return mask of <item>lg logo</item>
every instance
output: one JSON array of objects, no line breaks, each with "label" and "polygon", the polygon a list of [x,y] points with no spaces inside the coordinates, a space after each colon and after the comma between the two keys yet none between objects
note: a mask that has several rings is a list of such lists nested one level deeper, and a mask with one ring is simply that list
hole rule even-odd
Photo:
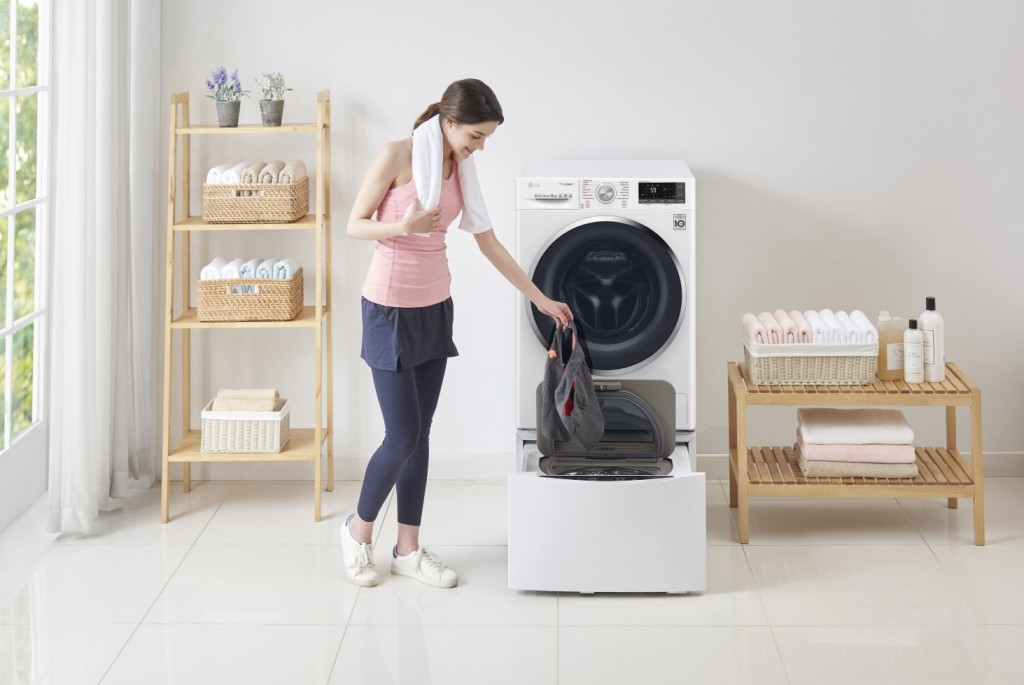
[{"label": "lg logo", "polygon": [[681,231],[686,230],[686,214],[673,214],[673,230]]}]

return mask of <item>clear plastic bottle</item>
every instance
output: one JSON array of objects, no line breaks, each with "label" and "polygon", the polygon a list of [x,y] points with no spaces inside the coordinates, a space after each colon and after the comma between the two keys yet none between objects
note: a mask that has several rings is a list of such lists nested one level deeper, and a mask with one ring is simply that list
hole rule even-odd
[{"label": "clear plastic bottle", "polygon": [[903,380],[908,383],[924,383],[924,361],[923,356],[924,338],[918,327],[918,321],[914,319],[909,319],[909,327],[904,333],[904,369]]},{"label": "clear plastic bottle", "polygon": [[926,382],[942,382],[945,377],[944,334],[943,318],[936,310],[935,297],[926,297],[926,309],[919,318],[919,324],[923,338],[924,377]]},{"label": "clear plastic bottle", "polygon": [[879,338],[879,346],[877,370],[877,376],[884,380],[898,380],[903,378],[904,361],[903,334],[908,326],[907,319],[900,317],[891,317],[888,311],[884,310],[879,313],[877,329]]}]

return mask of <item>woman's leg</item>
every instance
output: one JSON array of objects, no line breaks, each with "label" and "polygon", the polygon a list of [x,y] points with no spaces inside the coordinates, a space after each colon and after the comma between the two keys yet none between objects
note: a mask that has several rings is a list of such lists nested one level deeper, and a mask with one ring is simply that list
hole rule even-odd
[{"label": "woman's leg", "polygon": [[408,459],[417,447],[420,431],[420,415],[415,369],[392,371],[371,369],[377,396],[385,424],[385,438],[370,460],[364,476],[356,514],[349,525],[352,535],[358,542],[371,543],[373,523]]},{"label": "woman's leg", "polygon": [[396,484],[398,529],[397,553],[404,556],[419,548],[418,534],[423,509],[429,462],[429,438],[432,421],[439,399],[447,364],[446,357],[426,362],[414,368],[416,392],[419,412],[419,432],[415,448],[403,467]]}]

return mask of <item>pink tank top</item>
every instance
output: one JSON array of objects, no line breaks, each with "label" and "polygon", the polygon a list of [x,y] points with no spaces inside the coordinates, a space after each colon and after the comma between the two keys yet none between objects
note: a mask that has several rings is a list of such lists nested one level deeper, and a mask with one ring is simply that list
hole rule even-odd
[{"label": "pink tank top", "polygon": [[[380,305],[398,307],[423,307],[445,301],[450,295],[451,278],[446,253],[446,237],[448,229],[463,209],[463,200],[456,167],[454,162],[449,177],[442,180],[440,198],[441,217],[439,227],[427,237],[415,235],[403,235],[377,241],[375,250],[362,292],[364,298]],[[383,222],[397,222],[403,220],[406,210],[417,195],[414,179],[405,184],[388,190],[377,209],[377,220]]]}]

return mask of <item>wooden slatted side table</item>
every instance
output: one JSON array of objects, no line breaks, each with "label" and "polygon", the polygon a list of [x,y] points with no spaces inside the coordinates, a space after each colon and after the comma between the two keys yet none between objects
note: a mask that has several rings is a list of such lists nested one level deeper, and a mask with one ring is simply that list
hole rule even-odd
[{"label": "wooden slatted side table", "polygon": [[[744,363],[729,362],[728,368],[729,441],[730,453],[730,506],[738,509],[738,531],[741,544],[749,541],[749,498],[757,496],[788,497],[946,497],[950,508],[957,508],[957,498],[973,498],[974,539],[975,545],[984,545],[984,496],[980,391],[956,365],[947,362],[945,382],[910,384],[901,381],[884,381],[877,378],[870,384],[850,386],[828,385],[757,385],[750,380]],[[946,408],[946,445],[942,447],[915,447],[918,477],[901,479],[846,477],[805,477],[799,467],[795,450],[791,447],[750,446],[748,442],[746,412],[750,406],[792,406],[841,407],[864,406],[937,406]],[[967,461],[957,448],[956,409],[959,405],[969,407],[971,414],[971,458]]]}]

